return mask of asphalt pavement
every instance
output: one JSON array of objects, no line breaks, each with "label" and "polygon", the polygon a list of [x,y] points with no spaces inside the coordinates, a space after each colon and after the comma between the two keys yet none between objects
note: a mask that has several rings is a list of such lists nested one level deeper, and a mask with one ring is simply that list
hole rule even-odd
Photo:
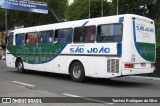
[{"label": "asphalt pavement", "polygon": [[52,73],[47,73],[41,72],[31,71],[25,74],[19,73],[15,69],[6,67],[5,63],[6,62],[1,60],[0,63],[0,97],[53,97],[52,99],[56,99],[55,97],[63,97],[67,98],[72,97],[76,97],[89,101],[89,103],[83,103],[83,101],[79,103],[47,103],[39,104],[41,103],[35,104],[21,104],[23,103],[17,104],[18,103],[12,104],[2,104],[1,102],[0,106],[27,106],[25,105],[34,106],[32,105],[41,106],[73,106],[77,105],[82,106],[102,106],[100,105],[113,106],[159,106],[160,104],[158,103],[125,103],[110,103],[102,101],[99,101],[99,99],[92,99],[88,97],[156,97],[160,98],[160,82],[159,78],[153,79],[155,78],[143,77],[145,78],[139,77],[132,77],[114,78],[110,80],[104,79],[100,79],[88,78],[86,82],[84,83],[77,83],[72,81],[70,77],[71,76]]}]

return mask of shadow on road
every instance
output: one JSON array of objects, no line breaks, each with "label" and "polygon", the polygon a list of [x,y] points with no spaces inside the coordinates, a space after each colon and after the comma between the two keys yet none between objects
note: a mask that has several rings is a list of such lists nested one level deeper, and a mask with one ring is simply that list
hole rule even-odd
[{"label": "shadow on road", "polygon": [[[149,83],[135,79],[128,78],[124,77],[121,77],[119,78],[106,79],[102,78],[86,78],[86,79],[84,83],[78,83],[81,84],[87,84],[92,85],[105,86],[120,87],[139,87],[137,86],[142,87],[148,86],[151,84]],[[63,81],[67,81],[67,83],[71,83],[69,82],[73,83],[72,79],[71,79],[70,75],[59,74],[55,73],[44,72],[32,71],[28,71],[27,73],[23,74],[16,71],[8,71],[10,72],[18,74],[25,76],[29,75],[35,77],[40,77],[53,79],[54,81],[59,80]],[[73,82],[76,83],[77,85],[77,82]]]},{"label": "shadow on road", "polygon": [[90,78],[87,83],[89,84],[104,85],[110,86],[114,87],[112,86],[117,87],[126,87],[124,88],[129,87],[139,87],[137,86],[142,87],[149,85],[148,83],[140,82],[136,81],[138,80],[133,80],[129,79],[129,80],[126,78],[124,78],[120,77],[122,78],[118,78],[106,79],[96,79]]}]

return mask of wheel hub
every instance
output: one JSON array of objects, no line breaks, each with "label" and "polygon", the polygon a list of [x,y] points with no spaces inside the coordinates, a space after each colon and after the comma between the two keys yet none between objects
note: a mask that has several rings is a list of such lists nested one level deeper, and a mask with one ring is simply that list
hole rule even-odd
[{"label": "wheel hub", "polygon": [[73,74],[75,78],[79,78],[81,74],[81,70],[80,67],[76,66],[73,68]]}]

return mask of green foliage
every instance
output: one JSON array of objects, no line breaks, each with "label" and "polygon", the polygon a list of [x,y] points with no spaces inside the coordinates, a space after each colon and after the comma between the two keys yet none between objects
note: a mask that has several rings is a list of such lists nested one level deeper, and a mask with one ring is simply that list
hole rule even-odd
[{"label": "green foliage", "polygon": [[157,40],[156,38],[157,44],[157,48],[160,48],[160,42],[159,44],[160,40],[160,36],[159,38],[160,34],[160,29],[158,29],[157,32],[156,37],[157,35]]},{"label": "green foliage", "polygon": [[[119,14],[127,14],[125,13],[136,14],[146,16],[147,16],[147,17],[151,15],[149,14],[154,12],[153,11],[155,4],[154,0],[118,0],[119,10]],[[117,0],[113,0],[112,7],[113,10],[112,10],[114,14],[116,13],[117,1]]]},{"label": "green foliage", "polygon": [[5,14],[4,16],[5,13],[3,9],[0,9],[0,21],[1,19],[0,24],[0,31],[3,30],[5,30],[5,25],[4,27],[5,24],[5,20],[4,22],[5,18]]},{"label": "green foliage", "polygon": [[[72,20],[85,19],[89,18],[89,0],[74,0],[74,3],[70,5],[67,9],[66,14],[66,19],[68,20]],[[102,12],[101,13],[102,4],[101,6],[102,2],[101,0],[90,0],[90,18],[100,17]],[[106,1],[103,2],[104,6],[104,13],[103,11],[104,16],[110,15],[109,14],[109,12],[111,5]]]}]

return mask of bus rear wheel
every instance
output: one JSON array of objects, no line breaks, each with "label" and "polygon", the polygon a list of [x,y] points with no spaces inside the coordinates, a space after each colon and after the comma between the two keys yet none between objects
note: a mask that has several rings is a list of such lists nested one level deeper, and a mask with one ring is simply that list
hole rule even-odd
[{"label": "bus rear wheel", "polygon": [[17,68],[18,72],[25,73],[26,72],[23,65],[23,61],[21,59],[17,61]]},{"label": "bus rear wheel", "polygon": [[83,65],[79,62],[74,62],[71,66],[70,72],[72,80],[78,82],[83,82],[85,79],[85,71]]}]

